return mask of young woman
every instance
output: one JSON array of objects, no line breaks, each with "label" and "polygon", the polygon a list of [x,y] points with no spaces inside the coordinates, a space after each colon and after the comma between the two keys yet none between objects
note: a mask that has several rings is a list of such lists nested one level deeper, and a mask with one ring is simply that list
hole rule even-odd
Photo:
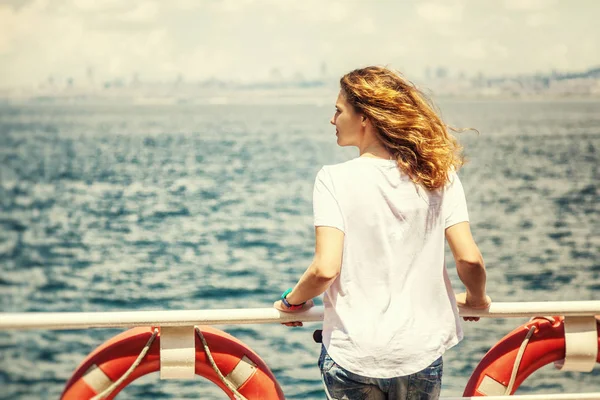
[{"label": "young woman", "polygon": [[[316,248],[314,260],[294,288],[286,291],[274,306],[284,312],[301,312],[312,306],[312,298],[324,293],[323,345],[319,363],[328,399],[438,399],[441,386],[443,353],[463,338],[456,304],[476,308],[487,308],[491,304],[485,290],[486,274],[482,256],[471,234],[464,191],[456,172],[463,163],[461,148],[420,91],[392,70],[380,67],[366,67],[344,75],[331,124],[335,126],[338,146],[357,146],[360,156],[344,163],[322,167],[316,178],[313,197]],[[454,296],[444,263],[444,237],[448,243],[455,259],[459,277],[466,287],[466,293]],[[300,326],[300,321],[286,325]]]}]

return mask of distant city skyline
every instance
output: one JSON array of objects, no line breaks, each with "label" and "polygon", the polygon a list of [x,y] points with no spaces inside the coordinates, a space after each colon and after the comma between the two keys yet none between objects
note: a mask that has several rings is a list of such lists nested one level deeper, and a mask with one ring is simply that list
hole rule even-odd
[{"label": "distant city skyline", "polygon": [[0,87],[36,86],[49,80],[60,82],[99,82],[120,79],[128,81],[201,81],[211,79],[245,82],[265,81],[281,79],[323,79],[337,76],[354,68],[371,64],[388,65],[404,72],[407,77],[417,80],[448,74],[452,76],[497,76],[586,70],[600,65],[600,30],[595,19],[600,13],[600,2],[591,0],[558,1],[552,0],[524,0],[478,1],[474,0],[381,2],[344,1],[322,2],[311,0],[292,2],[277,0],[174,0],[167,1],[72,0],[0,0]]},{"label": "distant city skyline", "polygon": [[[50,75],[36,84],[40,88],[61,87],[94,88],[107,87],[119,88],[128,87],[132,88],[150,85],[199,85],[203,87],[215,87],[223,84],[229,87],[260,87],[260,85],[268,85],[272,87],[282,87],[291,84],[300,84],[307,87],[314,86],[332,85],[337,86],[339,77],[324,73],[327,65],[323,63],[320,76],[307,76],[298,70],[291,74],[284,74],[278,69],[272,69],[266,77],[254,80],[242,80],[225,77],[218,78],[214,76],[195,79],[187,79],[180,73],[174,76],[167,76],[162,79],[147,80],[137,72],[129,76],[116,76],[103,79],[96,79],[93,68],[87,68],[85,75],[79,79],[75,79],[71,76],[58,76]],[[480,72],[470,75],[461,70],[451,70],[443,65],[434,67],[426,67],[422,75],[415,79],[409,76],[408,79],[412,81],[425,84],[439,82],[458,81],[497,80],[571,77],[575,76],[579,77],[587,75],[592,71],[595,77],[600,66],[574,71],[552,69],[547,71],[538,71],[526,73],[489,75]]]}]

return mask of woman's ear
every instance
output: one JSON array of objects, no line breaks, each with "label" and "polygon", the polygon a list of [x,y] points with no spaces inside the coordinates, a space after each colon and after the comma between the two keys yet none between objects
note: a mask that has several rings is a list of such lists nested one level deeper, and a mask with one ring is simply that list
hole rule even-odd
[{"label": "woman's ear", "polygon": [[364,127],[366,127],[368,119],[365,115],[362,115],[361,118],[361,125]]}]

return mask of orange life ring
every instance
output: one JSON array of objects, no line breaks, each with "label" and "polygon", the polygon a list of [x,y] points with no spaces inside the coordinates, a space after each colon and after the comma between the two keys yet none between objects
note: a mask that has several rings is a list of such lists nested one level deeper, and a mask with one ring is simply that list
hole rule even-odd
[{"label": "orange life ring", "polygon": [[[117,381],[130,367],[153,334],[155,328],[147,327],[132,328],[112,338],[94,350],[77,368],[68,382],[60,399],[90,399],[106,388],[107,384]],[[206,340],[215,363],[223,375],[227,376],[245,356],[257,367],[248,378],[237,388],[238,392],[248,399],[262,399],[275,400],[284,399],[283,393],[276,379],[263,360],[252,350],[241,341],[226,333],[212,327],[202,326],[201,330]],[[106,399],[112,399],[128,384],[141,376],[160,370],[160,331],[141,362],[133,371]],[[231,399],[235,399],[233,392],[223,383],[211,366],[198,335],[195,335],[195,374],[205,377],[220,387]],[[104,380],[100,389],[94,389],[91,377],[93,374],[96,382]],[[97,367],[101,371],[94,371]]]},{"label": "orange life ring", "polygon": [[[516,358],[520,348],[530,329],[535,325],[536,329],[531,337],[523,354],[510,395],[514,393],[523,381],[531,374],[540,368],[548,364],[565,358],[565,340],[564,317],[556,316],[549,319],[543,318],[537,318],[517,328],[507,335],[488,351],[475,369],[466,386],[463,396],[486,396],[481,390],[484,379],[489,383],[495,385],[499,384],[508,387]],[[596,322],[596,326],[598,338],[598,345],[600,349],[600,322]],[[600,351],[596,361],[600,363]]]}]

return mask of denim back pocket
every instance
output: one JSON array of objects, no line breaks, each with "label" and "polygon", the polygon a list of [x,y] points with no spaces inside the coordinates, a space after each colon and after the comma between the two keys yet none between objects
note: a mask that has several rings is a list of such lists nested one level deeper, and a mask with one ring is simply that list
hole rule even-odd
[{"label": "denim back pocket", "polygon": [[421,371],[416,374],[417,379],[414,380],[414,383],[423,385],[422,390],[433,390],[437,388],[441,387],[441,383],[443,372],[443,362],[442,357],[440,357],[430,365]]},{"label": "denim back pocket", "polygon": [[318,365],[320,369],[323,373],[325,373],[329,372],[334,365],[336,365],[332,358],[328,355],[326,350],[324,346],[322,345],[321,349],[321,353],[318,361]]}]

